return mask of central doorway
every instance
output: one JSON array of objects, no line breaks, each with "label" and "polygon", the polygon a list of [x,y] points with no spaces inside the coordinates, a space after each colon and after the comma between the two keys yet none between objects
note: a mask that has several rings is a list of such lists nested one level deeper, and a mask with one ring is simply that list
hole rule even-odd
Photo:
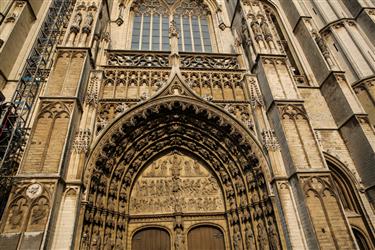
[{"label": "central doorway", "polygon": [[131,233],[131,250],[140,250],[221,250],[225,250],[225,234],[223,228],[227,228],[224,212],[225,211],[222,190],[214,175],[199,161],[178,151],[173,151],[153,161],[138,177],[131,192],[129,208],[129,233]]}]

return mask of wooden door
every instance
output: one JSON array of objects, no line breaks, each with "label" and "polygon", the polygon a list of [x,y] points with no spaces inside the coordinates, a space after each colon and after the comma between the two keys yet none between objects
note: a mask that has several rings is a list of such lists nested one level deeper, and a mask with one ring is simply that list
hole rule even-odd
[{"label": "wooden door", "polygon": [[165,230],[157,228],[147,228],[149,229],[144,229],[139,231],[133,236],[132,241],[132,250],[169,250],[171,249],[170,244],[170,238],[169,233]]},{"label": "wooden door", "polygon": [[225,248],[224,238],[223,234],[221,230],[215,227],[209,226],[202,226],[192,229],[188,234],[188,250],[224,250]]}]

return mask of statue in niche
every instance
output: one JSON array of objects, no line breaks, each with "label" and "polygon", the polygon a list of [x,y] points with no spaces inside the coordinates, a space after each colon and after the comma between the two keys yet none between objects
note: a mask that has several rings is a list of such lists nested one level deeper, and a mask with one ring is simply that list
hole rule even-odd
[{"label": "statue in niche", "polygon": [[15,229],[21,226],[22,221],[24,216],[24,212],[22,208],[26,203],[26,201],[22,199],[19,199],[16,204],[14,204],[11,208],[11,215],[9,219],[9,224],[11,225],[11,229]]},{"label": "statue in niche", "polygon": [[98,232],[96,232],[93,236],[91,243],[91,245],[90,249],[93,250],[100,250],[101,245],[101,241],[100,236]]},{"label": "statue in niche", "polygon": [[75,41],[76,37],[79,32],[82,21],[82,15],[79,11],[74,17],[72,24],[70,28],[70,32],[67,43],[69,44],[67,45],[73,45]]},{"label": "statue in niche", "polygon": [[73,20],[73,22],[71,27],[73,27],[77,29],[78,27],[78,30],[80,26],[82,21],[82,15],[79,11],[75,16]]},{"label": "statue in niche", "polygon": [[121,250],[125,249],[123,247],[123,242],[121,236],[117,236],[115,247],[114,249],[119,250]]},{"label": "statue in niche", "polygon": [[106,235],[105,238],[104,242],[104,246],[103,250],[112,250],[114,245],[113,242],[113,241],[110,236],[111,235]]},{"label": "statue in niche", "polygon": [[32,225],[41,224],[42,220],[46,217],[47,213],[47,209],[46,208],[47,206],[46,201],[41,199],[38,203],[33,210],[31,218],[31,223]]},{"label": "statue in niche", "polygon": [[268,24],[264,17],[263,16],[261,22],[260,26],[262,30],[263,34],[266,38],[272,38],[272,34]]},{"label": "statue in niche", "polygon": [[94,19],[93,15],[90,11],[89,13],[87,13],[85,20],[85,22],[83,28],[83,32],[88,33],[91,31],[91,27]]},{"label": "statue in niche", "polygon": [[258,235],[258,243],[260,247],[260,249],[269,249],[268,240],[267,234],[263,225],[262,222],[260,222],[257,227]]},{"label": "statue in niche", "polygon": [[274,224],[272,218],[271,218],[268,223],[269,227],[269,235],[271,247],[271,249],[277,250],[281,248],[280,247],[279,238]]},{"label": "statue in niche", "polygon": [[[116,235],[116,240],[114,249],[118,250],[122,250],[124,249],[123,244],[123,231],[121,230],[117,230]],[[122,220],[120,218],[118,226],[119,224],[123,224]]]},{"label": "statue in niche", "polygon": [[318,32],[314,30],[313,33],[314,39],[322,53],[326,53],[328,52],[328,48],[325,43],[323,39],[318,33]]},{"label": "statue in niche", "polygon": [[239,228],[239,226],[238,225],[234,225],[233,242],[233,248],[234,250],[238,250],[242,249],[242,246],[241,241],[242,243],[241,234]]},{"label": "statue in niche", "polygon": [[255,20],[251,22],[251,27],[255,36],[255,39],[258,40],[262,39],[262,30],[259,24],[256,20]]},{"label": "statue in niche", "polygon": [[247,250],[249,250],[253,249],[254,242],[254,238],[253,231],[252,231],[250,223],[247,222],[245,228],[246,226],[245,232],[245,236],[246,246]]},{"label": "statue in niche", "polygon": [[183,250],[185,249],[184,245],[185,241],[182,230],[181,228],[177,228],[176,231],[176,236],[174,244],[175,250]]},{"label": "statue in niche", "polygon": [[234,211],[232,215],[233,223],[236,224],[239,222],[239,218],[236,212]]}]

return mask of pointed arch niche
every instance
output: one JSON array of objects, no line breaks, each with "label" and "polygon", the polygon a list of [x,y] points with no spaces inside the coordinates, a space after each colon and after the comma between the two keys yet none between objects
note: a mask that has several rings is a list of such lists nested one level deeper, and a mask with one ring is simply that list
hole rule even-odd
[{"label": "pointed arch niche", "polygon": [[[128,249],[131,245],[131,235],[142,227],[165,227],[171,232],[172,246],[180,246],[187,243],[187,229],[198,223],[213,223],[224,229],[226,248],[253,248],[271,244],[278,249],[282,248],[280,239],[282,235],[281,227],[277,219],[274,202],[270,195],[267,183],[270,179],[267,169],[268,164],[261,147],[248,129],[220,108],[201,100],[186,96],[175,95],[158,97],[131,108],[106,128],[90,155],[85,171],[83,181],[86,190],[83,195],[85,202],[81,209],[81,231],[77,235],[77,244],[83,249],[100,249],[104,247],[115,247],[115,249]],[[154,180],[154,186],[159,185],[158,189],[164,190],[165,194],[153,187],[141,187],[145,181],[150,182],[159,175],[165,176],[162,185]],[[173,203],[181,192],[188,194],[189,200]],[[199,196],[200,191],[211,195],[206,200]],[[141,197],[149,205],[138,206]],[[195,190],[199,184],[203,189],[199,191]],[[151,193],[154,198],[151,203]],[[195,180],[200,176],[200,181]]]},{"label": "pointed arch niche", "polygon": [[357,180],[344,164],[334,157],[326,153],[325,152],[325,157],[327,161],[327,164],[331,172],[334,184],[338,192],[338,196],[345,212],[345,214],[351,226],[352,231],[355,238],[358,246],[360,250],[373,249],[374,247],[374,242],[373,229],[363,206],[364,206],[358,191],[359,186]]}]

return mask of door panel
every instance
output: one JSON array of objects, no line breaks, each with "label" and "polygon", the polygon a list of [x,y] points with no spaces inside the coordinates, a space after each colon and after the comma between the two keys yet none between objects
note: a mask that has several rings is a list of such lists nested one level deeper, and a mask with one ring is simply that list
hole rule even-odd
[{"label": "door panel", "polygon": [[221,230],[215,227],[209,226],[201,226],[191,230],[188,234],[188,249],[191,250],[223,250],[225,249],[224,238],[223,234]]},{"label": "door panel", "polygon": [[162,229],[155,228],[151,228],[149,229],[145,229],[138,232],[133,236],[132,243],[132,250],[170,250],[170,238],[168,232]]}]

